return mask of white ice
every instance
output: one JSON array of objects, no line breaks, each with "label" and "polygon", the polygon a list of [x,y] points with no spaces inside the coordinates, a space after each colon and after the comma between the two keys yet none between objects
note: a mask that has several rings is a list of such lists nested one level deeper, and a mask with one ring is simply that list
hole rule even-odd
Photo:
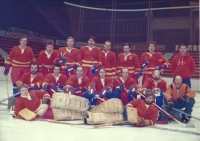
[{"label": "white ice", "polygon": [[[6,106],[0,104],[0,141],[65,141],[124,141],[175,141],[173,140],[180,141],[200,141],[200,135],[196,135],[185,133],[181,133],[173,131],[169,131],[157,129],[146,127],[140,128],[127,125],[119,126],[111,126],[102,128],[94,129],[93,126],[85,125],[70,125],[53,123],[49,123],[45,121],[27,121],[13,118],[10,114]],[[195,132],[200,134],[200,121],[196,120],[197,119],[192,118],[190,122],[191,123],[196,125],[196,128],[187,128],[183,127],[177,123],[171,123],[167,125],[154,125],[160,127],[166,127],[171,129],[175,129]],[[200,93],[198,93],[195,99],[196,103],[194,107],[192,115],[200,118],[200,111],[199,113],[200,105]],[[7,98],[6,81],[0,81],[0,100]],[[11,82],[8,82],[9,92],[10,96],[12,92],[12,87]],[[81,121],[70,121],[77,123],[81,123]],[[3,103],[7,104],[8,100]]]}]

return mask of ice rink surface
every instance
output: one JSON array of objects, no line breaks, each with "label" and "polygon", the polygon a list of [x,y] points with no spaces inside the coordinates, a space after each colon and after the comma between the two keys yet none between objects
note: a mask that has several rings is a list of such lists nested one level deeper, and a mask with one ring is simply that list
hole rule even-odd
[{"label": "ice rink surface", "polygon": [[[174,122],[166,125],[159,125],[157,124],[152,127],[143,127],[141,128],[128,125],[111,126],[95,129],[90,125],[71,125],[63,124],[51,123],[44,121],[27,121],[13,118],[10,114],[9,111],[5,105],[0,105],[0,141],[65,141],[125,141],[200,141],[200,121],[196,120],[197,119],[192,118],[189,124],[195,124],[197,128],[187,128],[183,127],[177,123]],[[195,98],[196,102],[193,111],[192,115],[196,117],[200,118],[200,93],[197,93]],[[0,81],[0,100],[7,98],[6,81]],[[12,87],[11,82],[8,82],[9,92],[11,96],[12,91]],[[76,123],[80,123],[83,121],[66,121],[69,122]],[[167,128],[174,131],[163,130]],[[163,129],[156,129],[153,127],[158,127]],[[8,100],[3,103],[7,104]]]}]

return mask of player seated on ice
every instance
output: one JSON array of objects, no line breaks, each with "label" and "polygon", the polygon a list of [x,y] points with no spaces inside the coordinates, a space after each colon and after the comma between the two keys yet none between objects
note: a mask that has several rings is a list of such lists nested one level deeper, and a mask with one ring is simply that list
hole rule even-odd
[{"label": "player seated on ice", "polygon": [[108,76],[106,76],[106,73],[105,68],[101,67],[99,70],[99,75],[94,77],[93,78],[90,84],[89,85],[88,89],[88,93],[86,93],[82,96],[88,99],[91,103],[91,105],[97,105],[106,100],[112,98],[112,89],[113,87],[112,78]]},{"label": "player seated on ice", "polygon": [[127,103],[135,98],[137,98],[137,95],[135,91],[137,88],[137,86],[136,81],[132,78],[127,76],[129,76],[129,70],[127,68],[123,68],[122,70],[121,68],[121,75],[120,77],[116,77],[113,81],[113,98],[116,98],[121,99],[121,100],[123,104],[124,105],[128,104]]},{"label": "player seated on ice", "polygon": [[37,117],[41,117],[46,118],[53,119],[53,114],[51,109],[49,106],[50,100],[50,96],[46,91],[38,90],[32,90],[28,92],[28,88],[27,86],[22,84],[18,87],[20,95],[21,96],[16,99],[15,108],[15,114],[17,118],[22,118],[26,120],[31,120]]},{"label": "player seated on ice", "polygon": [[90,82],[88,77],[84,75],[83,74],[83,68],[82,66],[78,66],[75,71],[76,74],[75,75],[71,75],[67,81],[66,83],[65,90],[68,93],[74,94],[75,95],[80,96],[82,97],[85,92],[86,92]]},{"label": "player seated on ice", "polygon": [[61,69],[61,66],[59,64],[55,64],[53,67],[53,73],[50,73],[46,75],[43,83],[42,86],[44,89],[45,90],[51,95],[55,92],[65,91],[64,90],[64,86],[66,85],[67,77],[64,75],[60,73]]},{"label": "player seated on ice", "polygon": [[[178,75],[174,77],[174,82],[168,86],[167,90],[164,95],[164,102],[166,106],[167,104],[166,111],[173,114],[173,108],[180,109],[185,108],[184,111],[186,113],[191,115],[192,111],[193,111],[192,109],[195,103],[195,98],[194,100],[195,95],[196,95],[194,90],[193,90],[186,84],[182,83],[182,77]],[[182,120],[180,121],[183,122],[187,123],[190,119],[191,117],[184,114],[183,113],[181,119],[180,117],[180,113],[178,116],[174,114],[175,118]]]},{"label": "player seated on ice", "polygon": [[[152,78],[146,78],[146,79],[140,90],[140,92],[142,92],[145,96],[148,91],[152,91],[156,97],[156,104],[160,107],[164,106],[163,105],[164,92],[165,92],[167,88],[167,84],[165,80],[163,79],[161,79],[161,74],[160,70],[154,70],[152,74]],[[161,118],[161,114],[164,114],[161,112],[159,112],[159,120],[163,120]],[[143,97],[140,98],[144,99]]]},{"label": "player seated on ice", "polygon": [[147,92],[145,96],[145,101],[141,99],[136,99],[131,101],[126,105],[127,117],[128,117],[127,121],[135,126],[139,127],[150,126],[154,125],[157,119],[158,109],[157,107],[152,104],[155,102],[155,96],[153,92]]},{"label": "player seated on ice", "polygon": [[21,79],[16,82],[17,87],[18,87],[23,84],[28,86],[28,90],[30,91],[31,90],[38,90],[40,89],[42,84],[44,80],[44,75],[42,73],[38,72],[39,66],[37,63],[31,63],[30,66],[30,72],[24,73],[21,78]]}]

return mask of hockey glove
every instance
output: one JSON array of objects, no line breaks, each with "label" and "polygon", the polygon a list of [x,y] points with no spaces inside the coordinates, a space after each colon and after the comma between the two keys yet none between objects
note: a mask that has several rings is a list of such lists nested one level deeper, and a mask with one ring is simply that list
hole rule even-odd
[{"label": "hockey glove", "polygon": [[3,69],[3,73],[5,76],[8,75],[10,67],[10,66],[11,65],[6,63]]},{"label": "hockey glove", "polygon": [[170,111],[174,110],[173,109],[173,104],[174,106],[173,99],[171,97],[167,102],[168,106],[167,106]]}]

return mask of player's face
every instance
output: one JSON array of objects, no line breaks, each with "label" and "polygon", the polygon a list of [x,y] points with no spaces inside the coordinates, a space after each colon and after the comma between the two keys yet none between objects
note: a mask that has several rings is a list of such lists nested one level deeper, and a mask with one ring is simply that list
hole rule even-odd
[{"label": "player's face", "polygon": [[46,46],[46,50],[49,54],[50,53],[53,51],[53,47],[55,46],[52,45],[48,45]]},{"label": "player's face", "polygon": [[59,75],[60,71],[60,67],[54,67],[53,73],[55,74],[53,75]]},{"label": "player's face", "polygon": [[176,76],[178,77],[175,77],[174,82],[177,88],[181,88],[180,87],[182,83],[182,78],[180,76]]},{"label": "player's face", "polygon": [[154,80],[159,80],[161,76],[160,77],[160,73],[157,69],[156,71],[154,71],[153,75],[152,75]]},{"label": "player's face", "polygon": [[107,51],[111,49],[111,43],[109,42],[105,42],[104,47],[105,50]]},{"label": "player's face", "polygon": [[128,45],[123,47],[124,53],[129,53],[130,51],[130,49]]},{"label": "player's face", "polygon": [[25,88],[21,88],[20,93],[22,96],[27,96],[28,94],[28,89],[24,87]]},{"label": "player's face", "polygon": [[83,68],[81,67],[77,67],[76,71],[76,75],[79,77],[82,77],[83,75]]},{"label": "player's face", "polygon": [[128,69],[122,69],[122,74],[121,74],[124,79],[127,79],[129,74],[129,73]]},{"label": "player's face", "polygon": [[88,41],[88,45],[92,47],[95,45],[95,41],[93,39],[89,39]]},{"label": "player's face", "polygon": [[179,50],[181,54],[185,54],[187,51],[187,50],[186,46],[180,46]]},{"label": "player's face", "polygon": [[105,78],[106,72],[105,74],[105,70],[101,69],[99,72],[100,79],[101,78]]},{"label": "player's face", "polygon": [[38,70],[38,66],[36,65],[31,65],[30,72],[31,70],[31,74],[36,74]]},{"label": "player's face", "polygon": [[67,47],[73,47],[74,43],[74,39],[67,39]]},{"label": "player's face", "polygon": [[20,41],[20,45],[22,46],[26,46],[27,42],[27,38],[22,38]]},{"label": "player's face", "polygon": [[149,52],[154,52],[155,48],[155,45],[154,44],[150,44],[148,48],[149,50]]},{"label": "player's face", "polygon": [[151,105],[154,101],[153,97],[151,96],[147,96],[149,97],[145,97],[145,101],[147,105]]}]

